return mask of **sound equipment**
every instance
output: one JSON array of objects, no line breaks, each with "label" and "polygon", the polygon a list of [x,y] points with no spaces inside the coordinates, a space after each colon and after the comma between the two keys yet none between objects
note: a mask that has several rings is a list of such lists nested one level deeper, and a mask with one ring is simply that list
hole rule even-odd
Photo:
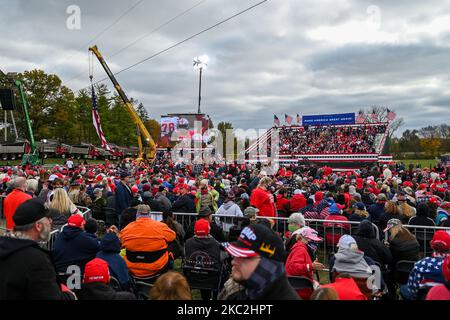
[{"label": "sound equipment", "polygon": [[0,103],[3,110],[16,110],[16,103],[13,90],[11,89],[6,89],[2,88],[1,90],[0,88]]}]

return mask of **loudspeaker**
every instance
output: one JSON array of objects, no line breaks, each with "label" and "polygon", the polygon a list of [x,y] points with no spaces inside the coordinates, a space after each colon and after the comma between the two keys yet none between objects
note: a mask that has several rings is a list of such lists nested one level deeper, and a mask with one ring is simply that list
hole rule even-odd
[{"label": "loudspeaker", "polygon": [[16,104],[13,90],[11,89],[0,89],[0,103],[3,110],[15,110],[16,108]]}]

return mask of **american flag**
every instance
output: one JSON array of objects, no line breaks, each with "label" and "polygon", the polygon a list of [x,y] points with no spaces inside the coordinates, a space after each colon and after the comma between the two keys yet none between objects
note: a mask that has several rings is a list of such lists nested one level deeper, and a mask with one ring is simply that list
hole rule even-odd
[{"label": "american flag", "polygon": [[374,110],[371,115],[372,120],[377,120],[378,118],[377,112],[376,114]]},{"label": "american flag", "polygon": [[289,124],[290,126],[293,119],[292,117],[286,114],[285,115],[285,122]]},{"label": "american flag", "polygon": [[102,130],[99,116],[98,111],[97,101],[95,93],[94,87],[92,84],[92,114],[93,124],[99,137],[101,144],[102,148],[104,148],[111,153],[114,153],[113,149],[108,145]]},{"label": "american flag", "polygon": [[394,119],[395,119],[396,115],[397,114],[389,109],[387,109],[387,119],[391,121]]},{"label": "american flag", "polygon": [[278,126],[280,126],[280,122],[279,118],[275,115],[274,116],[274,123]]},{"label": "american flag", "polygon": [[357,117],[356,118],[356,123],[361,124],[359,123],[364,123],[365,118],[363,112],[361,111],[359,111],[359,113]]}]

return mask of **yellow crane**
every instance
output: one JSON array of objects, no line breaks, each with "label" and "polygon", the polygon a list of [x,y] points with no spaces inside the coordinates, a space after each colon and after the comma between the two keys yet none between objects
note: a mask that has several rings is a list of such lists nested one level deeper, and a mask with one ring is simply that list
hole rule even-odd
[{"label": "yellow crane", "polygon": [[[89,48],[89,49],[97,58],[105,71],[112,82],[117,92],[123,101],[126,110],[130,116],[137,129],[137,137],[138,141],[139,153],[137,161],[138,163],[145,158],[149,160],[153,160],[155,156],[156,148],[155,143],[141,119],[136,112],[132,104],[109,68],[105,60],[99,51],[96,45]],[[141,136],[146,141],[148,146],[144,150]]]}]

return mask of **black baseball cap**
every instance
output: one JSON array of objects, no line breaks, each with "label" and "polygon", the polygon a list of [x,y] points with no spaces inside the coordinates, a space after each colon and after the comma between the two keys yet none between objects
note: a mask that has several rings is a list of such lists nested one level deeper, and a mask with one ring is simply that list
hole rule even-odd
[{"label": "black baseball cap", "polygon": [[18,206],[13,216],[13,220],[16,226],[22,226],[30,224],[35,222],[45,217],[50,217],[50,213],[48,209],[44,205],[43,201],[36,199],[29,199]]},{"label": "black baseball cap", "polygon": [[264,225],[259,223],[257,224],[251,224],[243,229],[237,241],[232,243],[222,243],[223,246],[228,253],[234,257],[247,258],[258,256],[263,256],[267,258],[283,262],[285,261],[287,255],[282,240],[275,232]]}]

